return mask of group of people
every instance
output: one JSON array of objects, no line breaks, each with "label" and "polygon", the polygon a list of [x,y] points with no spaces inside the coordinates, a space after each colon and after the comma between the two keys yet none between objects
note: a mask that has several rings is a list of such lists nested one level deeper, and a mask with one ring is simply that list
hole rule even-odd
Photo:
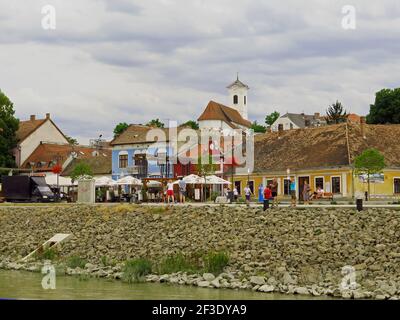
[{"label": "group of people", "polygon": [[[175,198],[174,185],[172,181],[173,180],[169,180],[165,187],[164,194],[166,197],[166,201],[169,205],[170,202],[175,203]],[[183,179],[183,177],[180,177],[178,182],[179,190],[179,202],[183,204],[184,202],[185,204],[186,196],[186,183]]]}]

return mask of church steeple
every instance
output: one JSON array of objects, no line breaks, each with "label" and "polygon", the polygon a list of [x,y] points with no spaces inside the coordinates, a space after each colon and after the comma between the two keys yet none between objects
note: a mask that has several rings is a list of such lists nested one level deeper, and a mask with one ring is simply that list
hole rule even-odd
[{"label": "church steeple", "polygon": [[239,112],[243,118],[247,120],[248,116],[247,107],[247,95],[249,88],[249,86],[248,86],[239,80],[239,73],[237,73],[237,77],[236,81],[235,81],[226,88],[229,90],[229,98],[230,100],[229,105],[231,106]]}]

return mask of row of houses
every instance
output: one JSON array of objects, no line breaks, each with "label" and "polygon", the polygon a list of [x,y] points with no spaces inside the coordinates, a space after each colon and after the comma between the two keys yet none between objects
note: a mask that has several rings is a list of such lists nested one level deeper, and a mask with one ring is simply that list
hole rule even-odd
[{"label": "row of houses", "polygon": [[[400,133],[400,125],[366,125],[365,118],[354,115],[349,116],[346,123],[334,125],[326,125],[319,113],[311,116],[287,114],[278,119],[277,127],[263,134],[257,134],[254,138],[254,168],[250,173],[228,165],[227,156],[219,151],[225,147],[220,144],[219,149],[210,147],[217,142],[210,140],[206,144],[196,141],[191,144],[180,142],[172,147],[170,143],[170,128],[158,129],[163,139],[148,136],[156,128],[140,124],[131,124],[123,133],[106,143],[99,140],[90,146],[70,145],[65,135],[47,114],[42,120],[32,116],[26,121],[22,121],[18,132],[19,144],[15,151],[15,158],[20,169],[45,175],[52,174],[52,168],[57,164],[62,166],[62,174],[68,176],[77,164],[85,162],[91,166],[95,175],[111,177],[116,180],[124,176],[131,175],[139,178],[160,179],[168,179],[199,172],[195,163],[200,155],[212,155],[215,174],[231,179],[240,194],[247,183],[256,194],[258,186],[267,184],[274,178],[278,179],[278,195],[284,196],[289,194],[289,177],[296,177],[298,196],[302,197],[301,189],[304,181],[308,181],[312,189],[319,187],[339,197],[348,198],[353,197],[356,191],[366,191],[366,183],[354,173],[354,158],[368,148],[376,148],[384,155],[387,166],[380,180],[373,184],[371,191],[373,195],[381,197],[391,197],[400,195],[400,147],[398,140]],[[223,136],[229,136],[237,130],[241,130],[244,142],[251,136],[251,122],[247,119],[248,93],[249,87],[237,78],[228,88],[229,96],[229,106],[211,100],[198,118],[199,127],[198,134],[217,132]],[[184,162],[171,160],[179,154],[185,153]],[[181,126],[174,129],[178,134],[187,128]],[[244,147],[244,143],[234,146],[240,148]]]}]

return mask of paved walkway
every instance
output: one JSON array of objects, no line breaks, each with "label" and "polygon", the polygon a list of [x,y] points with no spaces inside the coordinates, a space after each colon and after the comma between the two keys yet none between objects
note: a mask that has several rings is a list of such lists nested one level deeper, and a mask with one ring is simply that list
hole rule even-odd
[{"label": "paved walkway", "polygon": [[[43,204],[32,204],[28,203],[24,204],[20,203],[16,204],[8,203],[0,204],[0,208],[20,207],[29,208],[40,208],[63,207],[67,206],[80,205],[75,203],[65,203]],[[355,209],[357,205],[353,204],[339,204],[333,205],[328,203],[326,204],[315,204],[305,205],[301,204],[296,206],[296,208],[351,208]],[[214,207],[218,207],[222,204],[211,203],[207,203],[192,202],[190,203],[181,204],[179,203],[171,204],[169,205],[179,207],[186,206],[198,207],[209,206]],[[364,202],[363,207],[366,208],[399,208],[400,210],[400,205],[390,205],[386,203],[368,203]],[[128,203],[121,203],[97,203],[93,206],[115,206]],[[141,206],[166,206],[169,204],[163,203],[142,203]],[[232,207],[246,207],[246,204],[241,204],[235,203],[233,204],[224,204],[225,206]],[[261,208],[264,206],[260,203],[251,203],[250,206],[251,208],[257,207]],[[279,205],[280,208],[286,208],[290,207],[290,204],[284,203]]]}]

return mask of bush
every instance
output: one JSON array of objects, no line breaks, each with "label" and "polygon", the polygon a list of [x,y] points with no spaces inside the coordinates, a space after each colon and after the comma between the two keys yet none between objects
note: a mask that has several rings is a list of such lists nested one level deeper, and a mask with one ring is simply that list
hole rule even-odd
[{"label": "bush", "polygon": [[333,205],[337,205],[337,201],[331,201],[331,203],[329,204]]},{"label": "bush", "polygon": [[211,194],[211,201],[215,202],[217,197],[221,194],[220,193],[215,191],[214,190]]},{"label": "bush", "polygon": [[58,253],[56,249],[54,248],[48,248],[44,250],[38,250],[35,255],[36,259],[41,260],[50,260],[52,261],[58,258]]},{"label": "bush", "polygon": [[151,273],[152,268],[151,263],[149,260],[143,259],[135,259],[131,260],[127,260],[123,269],[123,280],[129,283],[138,282],[143,280],[143,279],[146,275]]},{"label": "bush", "polygon": [[227,253],[223,252],[210,252],[205,256],[203,257],[204,265],[204,271],[210,273],[212,273],[216,275],[217,275],[224,271],[222,270],[228,265],[229,261],[229,257]]},{"label": "bush", "polygon": [[66,263],[67,267],[74,269],[78,267],[82,269],[84,269],[87,262],[86,260],[78,256],[72,256],[70,257],[69,257]]},{"label": "bush", "polygon": [[200,270],[200,267],[195,263],[194,259],[190,259],[190,258],[185,256],[181,253],[179,253],[174,255],[166,257],[160,264],[158,267],[158,270],[159,274],[168,274],[172,273],[179,272],[179,271],[192,273]]},{"label": "bush", "polygon": [[149,210],[151,214],[158,214],[165,213],[167,211],[166,207],[162,206],[154,206],[156,207],[151,207]]}]

